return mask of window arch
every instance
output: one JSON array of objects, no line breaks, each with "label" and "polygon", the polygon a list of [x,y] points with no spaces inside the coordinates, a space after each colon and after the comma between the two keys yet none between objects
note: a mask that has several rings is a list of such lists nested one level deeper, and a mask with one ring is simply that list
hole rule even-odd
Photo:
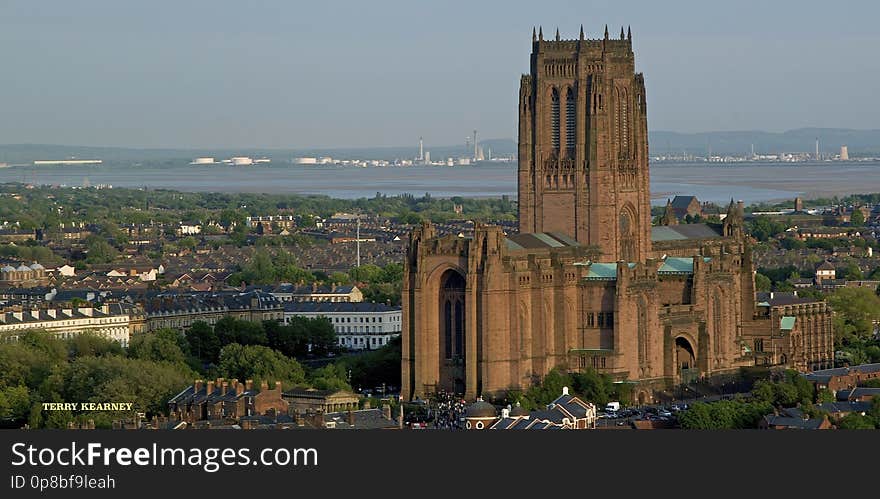
[{"label": "window arch", "polygon": [[638,256],[636,238],[637,228],[636,226],[637,222],[634,212],[630,206],[625,206],[620,212],[618,225],[620,244],[620,253],[619,258],[628,262],[635,262]]},{"label": "window arch", "polygon": [[558,150],[560,143],[560,97],[558,91],[554,88],[551,94],[551,137],[552,145],[555,150]]},{"label": "window arch", "polygon": [[569,156],[573,156],[576,143],[576,102],[574,93],[572,89],[568,88],[566,96],[566,149],[568,150]]}]

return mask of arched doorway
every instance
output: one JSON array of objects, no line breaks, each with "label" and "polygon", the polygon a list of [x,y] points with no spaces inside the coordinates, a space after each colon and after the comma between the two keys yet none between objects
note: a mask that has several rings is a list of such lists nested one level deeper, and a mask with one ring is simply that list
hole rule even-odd
[{"label": "arched doorway", "polygon": [[465,317],[465,291],[466,283],[464,278],[458,271],[451,269],[444,272],[440,277],[439,300],[440,364],[440,388],[458,394],[464,394],[465,388],[465,332],[466,328]]},{"label": "arched doorway", "polygon": [[695,355],[693,347],[688,339],[682,336],[675,338],[675,361],[676,369],[680,377],[681,383],[689,383],[699,377],[699,369],[697,368]]}]

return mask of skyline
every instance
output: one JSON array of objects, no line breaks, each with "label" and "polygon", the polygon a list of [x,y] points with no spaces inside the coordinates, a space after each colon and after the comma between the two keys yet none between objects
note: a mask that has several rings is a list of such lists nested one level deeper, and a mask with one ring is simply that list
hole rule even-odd
[{"label": "skyline", "polygon": [[[606,21],[613,38],[621,26],[631,26],[639,71],[645,72],[652,131],[697,132],[748,130],[780,131],[805,127],[873,129],[880,106],[865,83],[880,76],[880,64],[870,53],[880,38],[871,22],[880,7],[864,1],[831,8],[818,2],[784,2],[771,5],[750,1],[733,6],[705,6],[689,0],[661,6],[646,4],[618,7],[607,1],[586,5],[563,1],[559,15],[531,14],[527,4],[468,5],[454,2],[452,7],[388,2],[380,6],[349,5],[293,6],[271,2],[245,8],[226,2],[175,5],[173,11],[155,6],[120,6],[102,0],[74,6],[58,3],[52,11],[14,0],[3,7],[0,50],[7,76],[0,90],[5,119],[0,124],[0,142],[146,148],[262,148],[271,149],[401,147],[424,136],[428,146],[463,143],[474,127],[487,139],[516,138],[515,106],[519,74],[527,72],[532,26],[543,26],[545,39],[553,39],[558,22],[562,39],[576,38],[582,21],[587,38],[601,38]],[[728,95],[717,106],[718,91]]]}]

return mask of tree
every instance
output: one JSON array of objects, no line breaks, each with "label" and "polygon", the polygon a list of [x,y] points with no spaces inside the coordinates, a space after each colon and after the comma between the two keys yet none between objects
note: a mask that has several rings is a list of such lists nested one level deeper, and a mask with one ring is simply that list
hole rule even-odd
[{"label": "tree", "polygon": [[189,351],[204,363],[216,363],[219,357],[221,347],[221,343],[217,334],[211,326],[205,322],[198,321],[193,323],[188,331],[186,331],[185,336],[189,347]]},{"label": "tree", "polygon": [[218,369],[222,376],[230,378],[263,380],[270,381],[282,381],[286,384],[299,385],[303,384],[305,380],[303,368],[293,359],[288,358],[279,352],[263,346],[247,346],[232,342],[221,349]]},{"label": "tree", "polygon": [[772,283],[769,277],[762,274],[756,272],[755,277],[755,287],[758,292],[769,292],[771,289]]},{"label": "tree", "polygon": [[872,397],[872,403],[871,410],[869,414],[874,420],[876,424],[880,425],[880,396],[876,395]]},{"label": "tree", "polygon": [[82,333],[75,336],[69,340],[69,349],[72,357],[115,355],[124,355],[125,353],[119,342],[91,333]]},{"label": "tree", "polygon": [[880,320],[880,298],[872,290],[863,287],[853,288],[848,287],[837,290],[828,297],[828,301],[835,312],[833,319],[836,340],[845,345],[854,341],[870,339],[873,333],[873,321]]},{"label": "tree", "polygon": [[26,418],[31,408],[31,402],[28,387],[17,384],[16,386],[9,386],[0,388],[0,420],[22,420]]},{"label": "tree", "polygon": [[846,280],[864,280],[864,276],[862,271],[859,266],[855,263],[848,263],[843,272],[841,272]]},{"label": "tree", "polygon": [[220,344],[239,343],[243,345],[268,345],[267,336],[262,323],[258,323],[234,318],[230,316],[226,316],[219,320],[215,323],[214,330],[218,337]]},{"label": "tree", "polygon": [[86,262],[92,264],[100,264],[112,262],[118,254],[117,250],[104,239],[96,235],[91,235],[86,240]]},{"label": "tree", "polygon": [[184,350],[186,343],[183,339],[182,335],[177,331],[172,329],[161,329],[153,333],[146,333],[133,337],[128,351],[129,357],[139,359],[160,362],[185,363],[186,359],[186,354]]},{"label": "tree", "polygon": [[861,414],[853,412],[847,415],[840,420],[837,425],[838,429],[856,430],[871,429],[875,429],[876,424],[871,416],[862,416]]},{"label": "tree", "polygon": [[865,216],[859,208],[855,208],[852,213],[850,217],[850,225],[859,227],[863,226],[865,222]]},{"label": "tree", "polygon": [[311,386],[317,389],[322,390],[341,391],[339,390],[351,391],[351,387],[347,380],[347,373],[344,364],[329,364],[321,368],[314,370],[309,377],[309,382]]}]

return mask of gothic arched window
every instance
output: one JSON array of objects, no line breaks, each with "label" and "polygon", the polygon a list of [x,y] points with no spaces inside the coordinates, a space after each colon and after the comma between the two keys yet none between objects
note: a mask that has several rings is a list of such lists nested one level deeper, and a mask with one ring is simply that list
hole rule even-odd
[{"label": "gothic arched window", "polygon": [[555,150],[558,150],[560,143],[560,98],[556,89],[553,89],[551,97],[551,125],[552,145]]},{"label": "gothic arched window", "polygon": [[634,216],[632,212],[629,208],[625,208],[620,212],[619,219],[620,251],[620,258],[628,262],[636,261],[637,253],[635,237]]},{"label": "gothic arched window", "polygon": [[566,97],[566,147],[569,153],[569,156],[572,156],[575,148],[576,134],[576,115],[575,98],[573,90],[569,87]]}]

